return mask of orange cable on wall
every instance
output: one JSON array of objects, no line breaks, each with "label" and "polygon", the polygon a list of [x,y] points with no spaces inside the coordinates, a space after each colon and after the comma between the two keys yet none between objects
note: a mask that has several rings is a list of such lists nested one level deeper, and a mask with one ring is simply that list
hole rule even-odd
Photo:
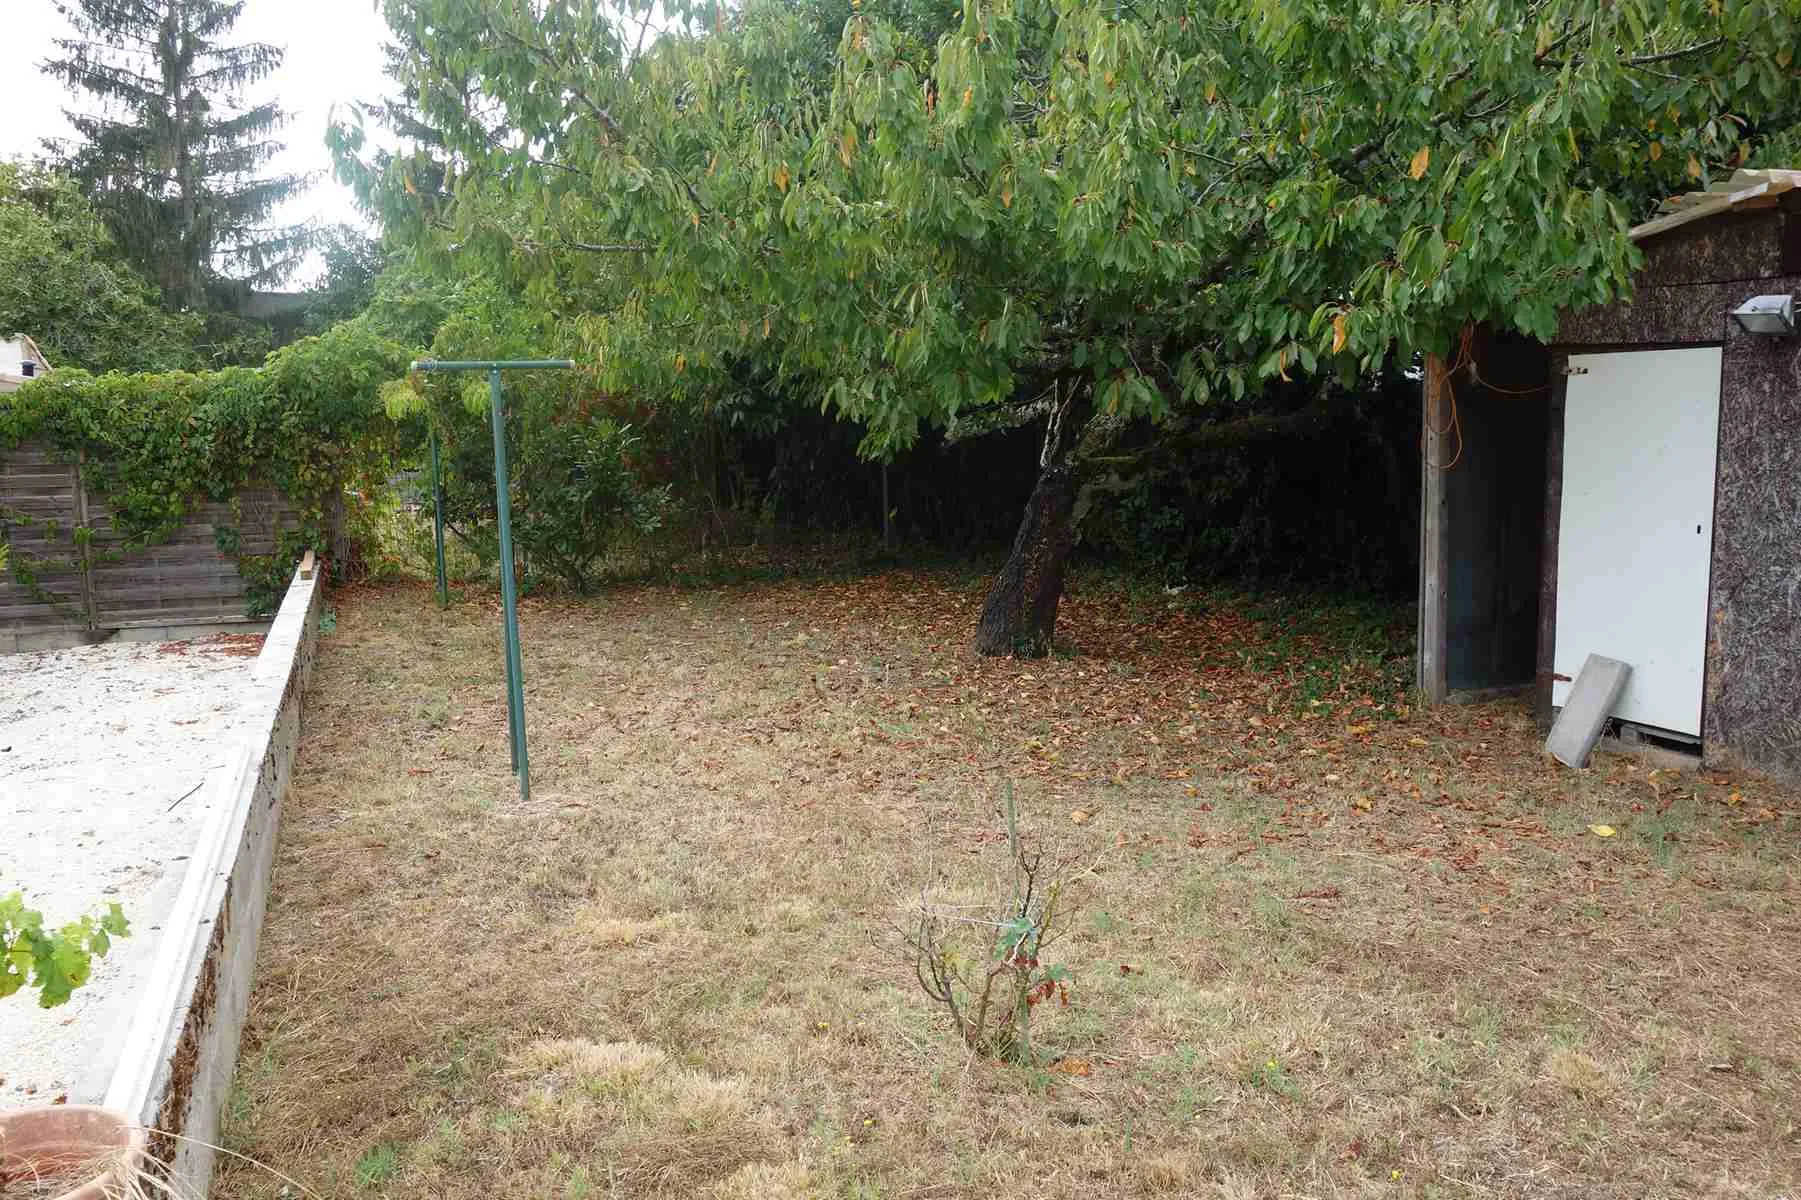
[{"label": "orange cable on wall", "polygon": [[1452,378],[1460,371],[1467,370],[1471,380],[1478,386],[1497,395],[1521,397],[1543,394],[1552,390],[1549,384],[1525,388],[1512,388],[1493,384],[1481,374],[1473,352],[1474,327],[1472,323],[1461,330],[1453,358],[1448,364],[1437,356],[1428,356],[1425,384],[1426,426],[1435,437],[1455,436],[1456,447],[1450,459],[1442,464],[1427,462],[1432,469],[1449,471],[1460,461],[1464,448],[1464,438]]},{"label": "orange cable on wall", "polygon": [[[1461,459],[1464,443],[1455,392],[1450,377],[1470,362],[1474,325],[1466,325],[1461,333],[1455,359],[1448,365],[1438,356],[1428,355],[1425,384],[1426,413],[1425,420],[1427,429],[1434,437],[1455,436],[1456,448],[1450,459],[1443,464],[1433,463],[1428,455],[1425,462],[1432,469],[1446,471],[1453,469]],[[1440,426],[1440,413],[1448,413]],[[1422,439],[1423,444],[1427,433],[1423,430]]]}]

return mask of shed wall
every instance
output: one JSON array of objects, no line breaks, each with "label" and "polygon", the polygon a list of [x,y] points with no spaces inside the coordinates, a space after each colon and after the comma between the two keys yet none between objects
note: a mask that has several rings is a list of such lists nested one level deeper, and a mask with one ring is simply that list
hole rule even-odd
[{"label": "shed wall", "polygon": [[[1801,339],[1758,337],[1733,330],[1724,347],[1720,449],[1710,601],[1707,684],[1704,705],[1704,739],[1714,760],[1801,778]],[[1801,276],[1789,276],[1759,290],[1801,292]]]},{"label": "shed wall", "polygon": [[[1699,221],[1649,243],[1633,303],[1571,312],[1560,325],[1558,352],[1711,344],[1722,345],[1721,413],[1708,619],[1707,673],[1703,717],[1704,750],[1709,760],[1792,777],[1801,776],[1801,525],[1801,339],[1746,335],[1727,314],[1755,294],[1801,292],[1801,212],[1784,207]],[[1554,612],[1555,554],[1547,555],[1542,595]],[[1548,687],[1550,667],[1541,645],[1540,680]],[[1550,509],[1555,510],[1556,471],[1546,486]],[[1551,457],[1555,464],[1560,422],[1553,421]],[[1554,545],[1554,517],[1546,528]]]}]

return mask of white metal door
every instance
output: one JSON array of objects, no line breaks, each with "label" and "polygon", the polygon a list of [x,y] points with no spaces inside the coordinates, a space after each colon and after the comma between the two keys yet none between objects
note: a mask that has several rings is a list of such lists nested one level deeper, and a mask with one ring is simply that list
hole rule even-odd
[{"label": "white metal door", "polygon": [[[1633,669],[1616,713],[1625,720],[1699,736],[1702,705],[1722,354],[1718,348],[1689,349],[1571,356],[1566,394],[1554,664],[1556,674],[1573,678],[1590,652],[1629,662]],[[1554,681],[1552,703],[1562,706],[1572,685]]]}]

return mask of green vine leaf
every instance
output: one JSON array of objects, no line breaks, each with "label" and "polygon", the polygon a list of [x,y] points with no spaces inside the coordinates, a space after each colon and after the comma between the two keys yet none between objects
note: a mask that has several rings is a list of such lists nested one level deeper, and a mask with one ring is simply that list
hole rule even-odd
[{"label": "green vine leaf", "polygon": [[21,892],[0,896],[0,999],[29,986],[38,990],[40,1007],[51,1008],[67,1002],[75,990],[90,978],[93,959],[106,957],[114,938],[129,936],[130,927],[119,904],[113,903],[98,917],[86,916],[47,932],[41,912],[26,907]]}]

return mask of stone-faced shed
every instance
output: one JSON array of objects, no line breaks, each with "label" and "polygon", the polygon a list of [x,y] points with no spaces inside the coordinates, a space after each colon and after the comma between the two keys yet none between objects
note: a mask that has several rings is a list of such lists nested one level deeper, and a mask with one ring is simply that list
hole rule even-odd
[{"label": "stone-faced shed", "polygon": [[1743,320],[1733,315],[1756,297],[1793,296],[1801,289],[1801,171],[1740,171],[1727,184],[1670,201],[1662,215],[1630,233],[1645,255],[1632,300],[1563,314],[1552,345],[1477,331],[1451,359],[1428,369],[1425,409],[1419,682],[1429,699],[1453,701],[1530,688],[1544,716],[1563,702],[1576,672],[1590,652],[1625,661],[1634,669],[1615,713],[1626,736],[1698,750],[1706,761],[1801,779],[1801,337],[1776,318]]}]

